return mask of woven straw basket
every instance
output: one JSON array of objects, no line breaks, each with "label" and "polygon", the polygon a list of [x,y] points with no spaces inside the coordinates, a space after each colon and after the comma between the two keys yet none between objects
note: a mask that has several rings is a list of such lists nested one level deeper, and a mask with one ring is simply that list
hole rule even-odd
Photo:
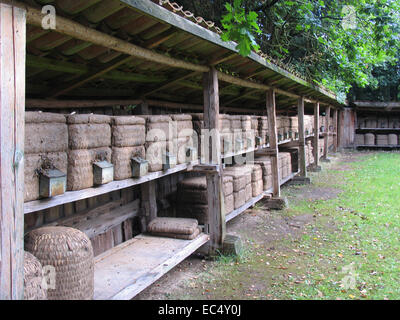
[{"label": "woven straw basket", "polygon": [[42,271],[42,266],[39,260],[30,253],[25,251],[24,254],[24,300],[47,300],[47,293],[46,289],[42,287],[43,274]]},{"label": "woven straw basket", "polygon": [[48,288],[47,293],[49,300],[88,300],[93,299],[94,283],[94,270],[93,249],[89,238],[82,232],[76,229],[65,227],[44,227],[33,230],[25,236],[25,249],[36,256],[41,263],[43,267],[49,265],[54,266],[56,274],[55,289]]}]

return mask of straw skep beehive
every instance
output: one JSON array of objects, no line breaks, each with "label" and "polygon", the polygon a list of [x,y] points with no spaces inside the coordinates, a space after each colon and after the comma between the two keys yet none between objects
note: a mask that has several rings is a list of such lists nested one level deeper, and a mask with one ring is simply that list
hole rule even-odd
[{"label": "straw skep beehive", "polygon": [[25,251],[24,254],[24,300],[47,300],[47,291],[44,285],[44,281],[42,265],[38,259],[30,253]]},{"label": "straw skep beehive", "polygon": [[25,237],[25,249],[36,257],[44,267],[48,265],[55,267],[55,288],[48,288],[47,293],[49,300],[88,300],[93,299],[94,281],[94,270],[93,249],[89,238],[82,232],[76,229],[65,227],[58,227],[51,226],[36,229],[28,233]]},{"label": "straw skep beehive", "polygon": [[61,114],[42,112],[25,112],[25,146],[24,155],[25,159],[24,168],[24,201],[29,201],[39,199],[39,172],[43,169],[56,168],[67,174],[68,129],[65,116]]}]

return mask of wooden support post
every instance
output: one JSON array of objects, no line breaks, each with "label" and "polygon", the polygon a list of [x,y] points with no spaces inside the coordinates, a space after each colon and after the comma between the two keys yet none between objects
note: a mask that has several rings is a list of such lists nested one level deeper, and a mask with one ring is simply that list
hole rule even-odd
[{"label": "wooden support post", "polygon": [[[224,204],[222,185],[222,178],[221,174],[222,170],[219,128],[219,96],[218,75],[215,68],[211,67],[209,72],[204,74],[203,82],[204,90],[204,129],[211,133],[211,141],[208,141],[209,147],[208,157],[204,160],[206,164],[220,165],[220,171],[207,174],[208,215],[208,224],[205,229],[210,234],[209,248],[209,254],[212,256],[222,249],[225,236],[226,228]],[[204,136],[208,136],[206,133]]]},{"label": "wooden support post", "polygon": [[338,146],[338,111],[336,108],[334,109],[333,118],[334,133],[333,140],[333,152],[337,153]]},{"label": "wooden support post", "polygon": [[23,246],[24,218],[23,208],[24,202],[24,163],[23,159],[24,145],[25,80],[26,11],[0,2],[0,138],[1,142],[0,159],[0,300],[7,299],[23,299],[23,284],[24,250]]},{"label": "wooden support post", "polygon": [[299,160],[300,176],[303,177],[307,177],[306,162],[305,140],[305,136],[304,117],[304,97],[300,97],[298,100],[298,115],[299,137]]},{"label": "wooden support post", "polygon": [[314,104],[314,135],[313,152],[314,162],[310,169],[312,171],[319,171],[322,169],[319,165],[319,159],[320,161],[319,154],[319,139],[320,127],[319,114],[320,106],[319,102],[318,102]]},{"label": "wooden support post", "polygon": [[323,161],[328,161],[327,157],[328,153],[329,130],[330,116],[330,111],[331,107],[328,105],[325,110],[325,121],[324,143],[323,157]]},{"label": "wooden support post", "polygon": [[277,133],[276,122],[276,114],[275,93],[275,89],[271,89],[267,91],[266,98],[266,105],[268,118],[269,130],[268,129],[270,149],[273,151],[273,155],[271,155],[271,160],[273,184],[273,197],[280,197],[280,177],[278,161],[278,156],[279,152],[278,147]]},{"label": "wooden support post", "polygon": [[157,217],[157,213],[156,190],[156,180],[151,181],[147,182],[140,185],[141,189],[141,204],[142,208],[141,213],[142,218],[141,221],[141,226],[142,232],[146,232],[147,226],[151,221]]}]

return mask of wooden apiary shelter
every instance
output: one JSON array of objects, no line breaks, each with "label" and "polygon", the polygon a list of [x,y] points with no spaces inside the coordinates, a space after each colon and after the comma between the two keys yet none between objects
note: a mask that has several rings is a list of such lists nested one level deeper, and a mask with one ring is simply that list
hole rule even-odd
[{"label": "wooden apiary shelter", "polygon": [[[212,23],[187,17],[182,10],[166,1],[132,0],[24,0],[16,1],[0,0],[0,133],[1,145],[0,168],[1,172],[0,253],[0,299],[23,299],[23,237],[25,232],[46,225],[70,226],[84,231],[92,241],[95,253],[95,299],[130,299],[198,249],[207,250],[211,255],[221,248],[224,240],[226,223],[264,197],[279,198],[281,185],[295,177],[307,177],[307,161],[313,158],[312,167],[317,167],[320,157],[326,158],[330,147],[337,149],[343,108],[331,92],[308,82],[253,51],[248,57],[239,56],[234,43],[221,41],[218,29]],[[106,161],[115,165],[123,161],[128,171],[131,158],[144,157],[143,150],[156,142],[142,137],[127,145],[115,145],[111,117],[126,115],[143,117],[146,121],[135,119],[123,125],[142,126],[138,129],[125,128],[127,132],[143,132],[157,116],[160,123],[172,121],[190,126],[190,119],[168,116],[179,113],[192,114],[193,126],[213,130],[220,129],[220,120],[224,117],[239,127],[239,149],[221,155],[221,148],[216,148],[212,157],[193,159],[194,148],[189,145],[190,161],[181,160],[166,170],[148,172],[138,177],[116,180],[97,186],[89,179],[84,180],[90,187],[77,187],[58,196],[24,202],[24,180],[25,110],[69,115],[62,128],[68,127],[69,146],[63,155],[68,157],[68,177],[71,169],[91,173],[93,161]],[[191,241],[146,235],[146,226],[154,218],[174,211],[177,184],[188,175],[206,175],[206,206],[207,222],[198,236]],[[258,153],[264,157],[261,163],[268,177],[272,177],[271,186],[226,215],[222,190],[224,167],[232,157]],[[259,116],[260,131],[268,134],[259,140],[252,146],[245,134],[251,124],[250,118],[240,116]],[[164,142],[185,143],[186,136],[172,136]],[[79,146],[71,145],[72,132],[82,140]],[[289,133],[290,121],[295,122],[296,134]],[[285,163],[277,157],[283,150],[287,153]],[[56,14],[53,29],[51,23],[53,7]],[[287,171],[290,160],[296,169]],[[325,115],[322,133],[320,115]],[[117,147],[124,158],[116,158]]]}]

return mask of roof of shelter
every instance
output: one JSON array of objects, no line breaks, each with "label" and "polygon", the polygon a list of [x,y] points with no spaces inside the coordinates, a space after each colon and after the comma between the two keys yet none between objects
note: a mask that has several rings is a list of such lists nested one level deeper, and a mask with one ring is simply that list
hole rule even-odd
[{"label": "roof of shelter", "polygon": [[[161,0],[165,7],[148,0],[30,0],[8,1],[29,8],[27,19],[27,98],[80,99],[123,99],[146,98],[181,103],[202,104],[203,96],[202,74],[211,64],[220,72],[220,105],[228,107],[246,109],[252,112],[265,106],[265,87],[274,88],[277,94],[276,98],[277,110],[295,106],[299,96],[304,96],[307,102],[317,101],[335,106],[341,106],[333,93],[321,87],[306,81],[273,63],[262,55],[253,52],[247,57],[239,56],[234,42],[223,42],[220,38],[218,30],[212,22],[207,22],[171,5],[169,1]],[[46,4],[55,6],[58,19],[75,23],[71,30],[65,31],[60,28],[53,30],[42,28],[34,17],[36,12]],[[86,40],[88,35],[71,36],[78,33],[76,26],[90,31],[97,30],[96,36],[106,35],[108,40],[112,45],[108,46]],[[130,49],[143,48],[151,55],[151,60],[140,54],[131,56],[118,47],[128,45],[136,45]],[[174,66],[174,61],[181,61],[189,67],[182,68]],[[162,56],[166,63],[159,63],[156,58]],[[122,42],[116,44],[115,39]]]}]

